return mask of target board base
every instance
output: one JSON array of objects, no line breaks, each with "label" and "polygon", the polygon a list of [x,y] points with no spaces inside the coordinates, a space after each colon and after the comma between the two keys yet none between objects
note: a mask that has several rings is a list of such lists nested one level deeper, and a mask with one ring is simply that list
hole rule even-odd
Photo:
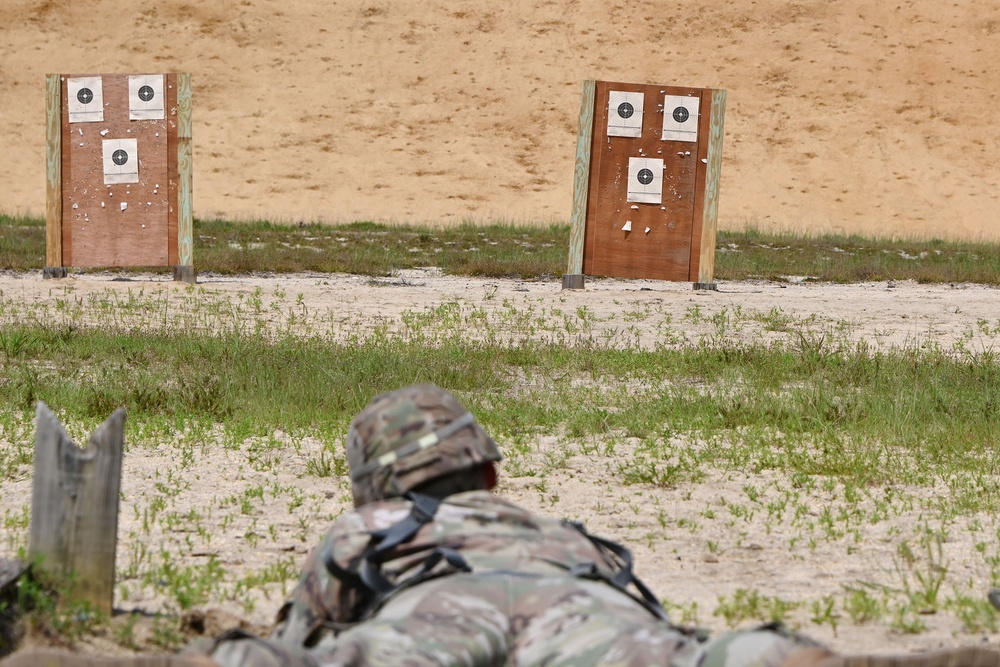
[{"label": "target board base", "polygon": [[585,276],[582,274],[564,274],[562,277],[562,289],[576,289],[580,290],[585,289]]},{"label": "target board base", "polygon": [[705,283],[695,282],[693,285],[693,289],[697,291],[703,290],[712,291],[718,291],[717,283]]}]

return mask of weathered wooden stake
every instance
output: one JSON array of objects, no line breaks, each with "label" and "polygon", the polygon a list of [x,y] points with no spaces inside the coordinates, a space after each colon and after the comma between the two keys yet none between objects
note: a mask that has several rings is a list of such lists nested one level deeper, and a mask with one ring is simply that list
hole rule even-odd
[{"label": "weathered wooden stake", "polygon": [[120,484],[123,452],[125,411],[120,407],[91,436],[86,450],[78,447],[66,433],[58,419],[44,403],[39,402],[37,408],[33,494],[29,544],[29,554],[35,566],[67,586],[71,599],[89,602],[94,608],[110,614],[112,610]]},{"label": "weathered wooden stake", "polygon": [[587,201],[590,185],[591,158],[593,138],[594,106],[596,81],[588,80],[583,82],[579,120],[574,182],[574,189],[567,273],[562,278],[562,289],[585,289],[585,282],[583,271],[587,210]]},{"label": "weathered wooden stake", "polygon": [[705,178],[705,200],[703,212],[702,233],[697,281],[694,285],[694,289],[718,290],[714,279],[714,267],[716,251],[717,227],[717,217],[721,171],[722,147],[726,101],[727,95],[726,90],[712,90],[710,131],[708,142],[707,168]]},{"label": "weathered wooden stake", "polygon": [[177,137],[178,191],[177,209],[178,213],[178,265],[173,267],[174,280],[193,284],[197,283],[197,276],[193,263],[193,221],[192,206],[193,184],[192,147],[192,82],[190,73],[178,73],[177,78],[177,120],[178,124]]},{"label": "weathered wooden stake", "polygon": [[62,186],[61,77],[57,74],[46,74],[46,167],[47,171],[46,204],[46,259],[42,278],[64,278],[67,274],[63,265],[62,246]]}]

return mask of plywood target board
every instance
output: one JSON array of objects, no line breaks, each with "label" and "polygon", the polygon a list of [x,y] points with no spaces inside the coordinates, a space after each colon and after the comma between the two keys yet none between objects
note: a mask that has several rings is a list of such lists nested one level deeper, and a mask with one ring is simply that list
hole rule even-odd
[{"label": "plywood target board", "polygon": [[714,266],[715,229],[725,91],[672,86],[595,81],[585,83],[581,111],[568,277],[582,274],[711,283]]},{"label": "plywood target board", "polygon": [[190,74],[106,74],[98,75],[48,75],[47,101],[49,129],[48,144],[47,269],[57,267],[191,266],[191,195]]}]

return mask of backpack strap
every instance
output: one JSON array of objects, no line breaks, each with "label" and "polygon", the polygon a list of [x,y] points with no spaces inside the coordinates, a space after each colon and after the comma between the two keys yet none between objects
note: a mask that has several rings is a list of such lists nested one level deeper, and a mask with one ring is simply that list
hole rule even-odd
[{"label": "backpack strap", "polygon": [[428,495],[410,492],[403,496],[411,502],[410,512],[404,519],[383,529],[372,532],[370,540],[358,561],[357,572],[341,567],[336,561],[330,548],[323,556],[323,561],[328,571],[335,577],[353,587],[361,589],[368,594],[361,616],[367,616],[382,606],[387,598],[393,595],[401,589],[440,575],[431,571],[443,560],[448,564],[451,572],[471,572],[471,568],[462,556],[455,550],[443,547],[436,548],[427,555],[421,568],[416,574],[399,583],[392,582],[381,570],[383,564],[395,556],[393,552],[395,548],[410,541],[423,526],[433,521],[442,500]]},{"label": "backpack strap", "polygon": [[[631,552],[621,544],[589,533],[581,522],[566,520],[564,524],[573,527],[597,547],[603,554],[611,556],[608,560],[618,566],[619,570],[610,576],[601,570],[593,563],[580,563],[571,568],[570,573],[579,577],[597,580],[603,580],[634,598],[655,616],[663,620],[669,620],[667,613],[660,602],[652,592],[633,572],[633,558]],[[635,595],[628,589],[629,585],[634,586],[639,595]]]}]

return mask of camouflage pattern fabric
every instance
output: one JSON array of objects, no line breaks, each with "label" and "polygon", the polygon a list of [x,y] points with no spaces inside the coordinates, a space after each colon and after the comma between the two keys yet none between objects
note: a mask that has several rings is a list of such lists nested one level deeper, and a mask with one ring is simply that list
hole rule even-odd
[{"label": "camouflage pattern fabric", "polygon": [[801,664],[818,665],[833,654],[794,637],[771,630],[732,632],[703,644],[675,631],[634,606],[623,607],[604,584],[583,580],[571,584],[562,579],[534,579],[496,574],[483,577],[464,575],[440,579],[410,590],[386,605],[376,618],[345,631],[340,636],[309,652],[274,639],[243,638],[221,642],[211,656],[220,667],[355,667],[367,666],[404,667],[488,667],[509,665],[559,667],[617,666],[694,667],[779,667],[804,647],[812,651]]},{"label": "camouflage pattern fabric", "polygon": [[[397,547],[396,556],[383,564],[382,573],[393,583],[404,583],[418,572],[435,549],[442,547],[459,552],[475,574],[497,572],[569,577],[569,570],[580,563],[591,563],[603,574],[614,576],[615,567],[594,544],[574,528],[556,519],[532,513],[487,491],[471,491],[450,496],[441,504],[433,521],[423,526],[410,541]],[[310,647],[318,643],[321,635],[349,624],[363,620],[370,601],[367,590],[357,579],[361,560],[373,532],[395,525],[410,514],[410,501],[396,499],[366,505],[337,519],[323,541],[308,558],[297,588],[279,613],[276,637],[294,644]],[[453,574],[454,569],[442,561],[430,571],[430,576]],[[328,566],[331,562],[343,575],[335,578]],[[625,594],[614,592],[633,603]]]},{"label": "camouflage pattern fabric", "polygon": [[397,497],[425,482],[490,461],[499,461],[502,457],[497,445],[454,396],[433,384],[422,384],[379,395],[353,420],[347,436],[346,453],[352,480],[352,490],[356,507],[380,500]]},{"label": "camouflage pattern fabric", "polygon": [[[574,577],[568,571],[579,563],[591,563],[610,576],[616,567],[578,530],[556,519],[536,515],[484,490],[451,495],[439,508],[434,521],[423,526],[412,540],[397,547],[398,556],[383,564],[382,571],[392,582],[407,582],[438,546],[458,550],[472,569],[472,573],[453,573],[443,560],[428,579],[399,589],[373,615],[368,610],[370,598],[357,576],[359,563],[373,532],[394,525],[410,514],[410,501],[394,500],[371,504],[341,516],[308,559],[296,590],[280,611],[277,630],[270,640],[240,638],[219,642],[211,657],[222,666],[258,667],[285,665],[297,667],[466,665],[470,666],[515,665],[722,667],[775,667],[800,643],[774,632],[755,632],[744,642],[737,633],[704,645],[654,615],[633,598],[607,583]],[[343,576],[334,577],[324,563],[331,559]]]},{"label": "camouflage pattern fabric", "polygon": [[[672,667],[779,667],[789,659],[792,654],[805,648],[822,649],[820,645],[808,639],[793,633],[781,626],[776,625],[760,629],[726,633],[700,646],[691,655],[689,659],[678,659]],[[812,653],[811,658],[833,656],[831,652],[824,650]]]}]

